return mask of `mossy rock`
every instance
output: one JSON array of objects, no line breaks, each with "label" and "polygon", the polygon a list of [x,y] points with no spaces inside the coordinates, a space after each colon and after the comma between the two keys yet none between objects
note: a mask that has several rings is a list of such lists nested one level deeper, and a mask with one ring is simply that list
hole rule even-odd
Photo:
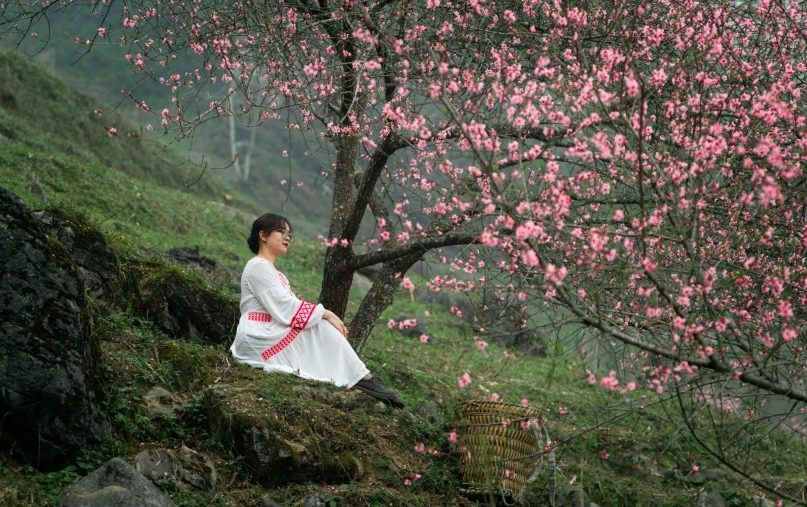
[{"label": "mossy rock", "polygon": [[167,362],[171,365],[174,374],[171,380],[173,386],[183,392],[195,391],[212,382],[217,363],[221,360],[223,354],[201,348],[197,345],[171,341],[164,341],[159,344],[159,358],[161,362]]},{"label": "mossy rock", "polygon": [[268,402],[262,402],[253,390],[223,385],[209,387],[205,399],[211,434],[216,436],[227,448],[244,457],[244,462],[253,480],[267,486],[309,482],[339,484],[357,480],[364,474],[364,468],[353,445],[347,445],[336,433],[325,437],[309,429],[298,430],[287,425],[284,418],[273,410]]},{"label": "mossy rock", "polygon": [[140,296],[137,305],[137,310],[140,315],[152,321],[163,332],[170,336],[180,337],[201,343],[212,344],[229,343],[232,339],[240,316],[239,303],[236,298],[226,295],[208,286],[200,276],[168,265],[147,273],[140,283]]},{"label": "mossy rock", "polygon": [[64,244],[46,232],[28,207],[11,192],[0,188],[0,249],[0,312],[4,317],[0,323],[0,413],[2,417],[0,436],[26,462],[46,471],[59,469],[71,463],[85,446],[102,441],[108,434],[108,427],[98,409],[97,402],[100,396],[98,377],[99,350],[97,337],[92,331],[92,317],[77,266]]}]

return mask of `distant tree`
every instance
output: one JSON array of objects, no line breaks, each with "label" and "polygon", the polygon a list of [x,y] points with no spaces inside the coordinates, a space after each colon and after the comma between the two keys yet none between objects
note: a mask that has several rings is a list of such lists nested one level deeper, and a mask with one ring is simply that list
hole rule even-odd
[{"label": "distant tree", "polygon": [[[206,120],[235,114],[251,123],[293,115],[289,128],[313,131],[334,148],[332,215],[320,302],[343,315],[354,270],[383,262],[381,273],[349,327],[359,350],[407,270],[428,251],[451,245],[482,243],[484,258],[473,252],[452,267],[480,275],[474,283],[443,275],[431,281],[434,288],[471,291],[494,284],[517,295],[527,313],[555,318],[558,328],[581,333],[580,350],[595,342],[620,354],[612,373],[588,372],[591,381],[611,390],[645,389],[659,398],[671,393],[743,414],[756,421],[804,433],[804,419],[792,419],[807,403],[804,311],[807,295],[805,193],[805,101],[801,98],[807,43],[804,6],[777,1],[721,2],[619,0],[615,2],[482,0],[368,1],[301,0],[284,2],[126,2],[123,24],[99,29],[89,43],[132,44],[130,61],[136,74],[163,82],[175,93],[174,103],[160,112],[160,130],[185,137]],[[19,3],[4,6],[5,23],[24,33],[22,21],[75,5]],[[366,208],[371,208],[381,240],[365,243],[380,249],[360,255],[353,251]],[[740,459],[740,446],[701,444],[714,455],[769,490]],[[225,81],[232,89],[196,113],[185,107],[208,83]],[[190,56],[204,61],[193,73],[171,74],[172,63]],[[230,94],[238,90],[253,98],[245,108],[230,108]],[[765,395],[789,402],[787,410],[765,411]],[[683,423],[698,437],[692,414],[683,413]],[[87,3],[103,19],[107,4]]]}]

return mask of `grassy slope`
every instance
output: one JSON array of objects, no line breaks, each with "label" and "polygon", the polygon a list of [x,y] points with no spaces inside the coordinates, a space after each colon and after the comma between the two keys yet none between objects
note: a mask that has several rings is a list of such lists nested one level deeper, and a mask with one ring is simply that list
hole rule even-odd
[{"label": "grassy slope", "polygon": [[[326,231],[331,199],[314,184],[322,169],[330,163],[326,154],[304,155],[307,149],[294,132],[291,136],[282,121],[270,121],[255,130],[255,146],[252,154],[251,177],[249,182],[240,181],[232,168],[218,173],[244,196],[262,204],[270,200],[273,207],[291,215],[293,219],[306,218],[318,232]],[[116,104],[124,98],[121,108],[134,118],[138,125],[158,124],[159,120],[154,113],[142,113],[130,99],[124,97],[120,92],[121,88],[131,89],[138,81],[122,58],[128,52],[138,52],[137,48],[114,46],[99,46],[77,61],[78,52],[86,49],[65,39],[62,34],[66,32],[83,40],[95,33],[100,23],[100,17],[83,15],[68,17],[54,13],[49,20],[53,39],[44,48],[41,41],[30,37],[24,39],[17,53],[22,54],[48,67],[51,72],[96,99],[108,104]],[[213,167],[224,167],[230,163],[232,156],[229,141],[229,124],[223,117],[203,124],[196,130],[192,147],[190,141],[184,141],[174,146],[184,153],[192,148],[198,161],[202,154]],[[159,111],[164,107],[170,107],[172,95],[168,87],[152,82],[138,84],[135,96]],[[222,93],[226,86],[217,84],[202,93],[207,107],[208,98]],[[248,142],[253,129],[236,127],[237,140]],[[281,187],[278,182],[285,180],[306,182],[303,187]],[[48,28],[43,23],[31,29],[41,34],[47,32]],[[241,160],[246,160],[246,146],[237,149]],[[0,46],[12,47],[16,40],[0,41]],[[186,71],[199,66],[202,62],[189,62]],[[197,106],[185,104],[186,111],[195,111]],[[281,155],[284,150],[291,155],[285,159]],[[112,119],[106,119],[109,125],[113,125]],[[177,67],[176,72],[182,73],[183,69]]]},{"label": "grassy slope", "polygon": [[[411,302],[405,292],[382,317],[381,322],[405,314],[424,319],[436,343],[422,344],[380,324],[374,331],[362,356],[369,367],[402,392],[407,403],[434,402],[443,412],[435,423],[420,423],[416,429],[389,436],[390,446],[372,455],[378,462],[355,490],[303,485],[268,492],[247,483],[236,458],[208,438],[204,430],[185,421],[172,421],[166,426],[155,426],[136,414],[140,394],[151,385],[169,383],[186,371],[184,364],[166,359],[165,349],[178,349],[207,372],[194,372],[212,381],[220,374],[236,382],[248,382],[280,397],[278,405],[288,407],[290,419],[301,400],[282,395],[296,379],[263,375],[249,369],[229,366],[226,349],[188,344],[163,336],[125,313],[105,317],[107,333],[104,348],[112,390],[104,408],[115,428],[115,439],[81,457],[78,468],[52,474],[41,474],[3,458],[0,464],[0,500],[21,505],[40,505],[54,500],[63,487],[113,454],[130,458],[143,447],[176,446],[188,441],[217,457],[223,475],[237,474],[232,486],[213,497],[173,483],[160,484],[181,505],[240,504],[263,493],[287,502],[296,501],[314,489],[341,505],[462,503],[454,482],[444,483],[445,472],[453,473],[450,459],[425,457],[412,449],[419,442],[440,448],[453,424],[453,404],[466,399],[484,399],[494,391],[505,401],[519,403],[522,395],[544,412],[551,435],[564,444],[559,451],[559,481],[576,481],[601,505],[691,505],[696,491],[681,478],[663,483],[648,483],[609,471],[598,454],[637,450],[668,466],[712,466],[680,429],[666,423],[663,411],[653,408],[612,422],[601,423],[620,410],[653,401],[639,393],[627,397],[590,386],[574,365],[561,359],[505,358],[502,349],[492,346],[480,351],[472,339],[472,333],[444,308]],[[38,206],[38,198],[29,191],[32,181],[40,181],[51,200],[87,212],[109,235],[122,235],[136,243],[161,249],[175,246],[198,245],[202,254],[239,268],[250,255],[244,244],[245,226],[240,220],[224,215],[208,202],[224,189],[211,180],[209,190],[197,187],[195,194],[171,188],[176,181],[162,178],[152,167],[138,165],[142,153],[130,152],[104,137],[92,137],[82,129],[57,128],[20,99],[16,111],[0,110],[0,121],[14,135],[14,143],[0,143],[0,185],[13,189],[31,205]],[[323,252],[316,243],[303,239],[294,243],[292,253],[277,264],[289,276],[298,294],[310,298],[318,293]],[[750,457],[766,473],[797,478],[802,448],[774,433],[767,441],[771,452]],[[63,87],[47,88],[48,78],[23,67],[29,78],[35,78],[69,110],[71,97],[86,100]],[[423,474],[412,486],[404,486],[402,468],[391,474],[389,463],[401,462]],[[189,414],[201,417],[198,392],[188,391]],[[533,489],[533,499],[546,501],[546,480],[543,476]],[[461,390],[456,379],[467,370],[474,382]],[[348,312],[355,311],[361,294],[355,288]],[[18,76],[17,98],[31,87]],[[392,419],[383,417],[364,422],[390,426]],[[581,429],[600,424],[599,428],[572,439]],[[60,120],[71,126],[74,119],[68,113]],[[721,484],[725,492],[738,488],[737,484]],[[248,207],[235,193],[232,202]],[[163,359],[152,354],[157,343]],[[91,117],[85,118],[87,130],[93,125]]]}]

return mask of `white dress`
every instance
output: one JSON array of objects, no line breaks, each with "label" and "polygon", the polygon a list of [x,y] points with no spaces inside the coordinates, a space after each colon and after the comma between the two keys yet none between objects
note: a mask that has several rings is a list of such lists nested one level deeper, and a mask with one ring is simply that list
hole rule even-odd
[{"label": "white dress", "polygon": [[266,259],[255,257],[247,262],[241,277],[240,319],[235,339],[230,349],[235,361],[272,372],[294,374],[303,378],[332,383],[338,386],[351,387],[369,372],[364,363],[360,360],[350,344],[332,324],[322,319],[325,308],[320,304],[314,304],[298,299],[294,294],[287,279]]}]

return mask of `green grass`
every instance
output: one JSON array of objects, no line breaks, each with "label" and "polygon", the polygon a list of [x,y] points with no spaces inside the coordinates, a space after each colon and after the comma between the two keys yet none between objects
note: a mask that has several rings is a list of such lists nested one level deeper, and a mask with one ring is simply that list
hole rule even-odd
[{"label": "green grass", "polygon": [[[25,147],[0,144],[0,185],[14,192],[30,205],[40,207],[44,204],[30,192],[31,184],[36,181],[44,188],[49,203],[85,212],[110,235],[122,236],[140,245],[146,245],[159,250],[183,246],[197,246],[204,255],[228,266],[239,267],[250,254],[245,240],[250,228],[240,219],[228,216],[215,207],[207,198],[133,178],[118,170],[95,164],[82,163],[69,156],[33,151]],[[258,211],[250,206],[244,206],[249,210]]]}]

